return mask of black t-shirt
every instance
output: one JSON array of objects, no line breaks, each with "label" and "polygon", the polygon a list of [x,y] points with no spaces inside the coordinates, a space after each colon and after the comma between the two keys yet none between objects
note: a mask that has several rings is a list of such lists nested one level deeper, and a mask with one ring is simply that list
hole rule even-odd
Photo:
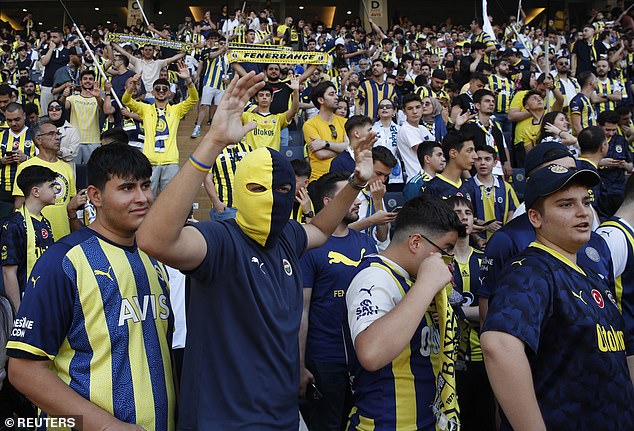
[{"label": "black t-shirt", "polygon": [[68,64],[69,60],[68,49],[64,48],[63,49],[54,51],[49,62],[45,67],[44,75],[43,76],[41,85],[47,87],[52,87],[54,75],[57,70],[62,67]]},{"label": "black t-shirt", "polygon": [[394,85],[394,91],[396,95],[399,107],[402,106],[402,101],[403,97],[407,94],[413,93],[414,91],[414,86],[411,82],[407,81],[404,81],[402,86]]},{"label": "black t-shirt", "polygon": [[452,108],[456,105],[460,106],[463,112],[469,110],[472,114],[477,114],[477,110],[473,101],[472,96],[467,93],[463,93],[455,97],[452,101]]},{"label": "black t-shirt", "polygon": [[285,81],[280,81],[276,83],[267,83],[273,90],[273,98],[271,103],[270,112],[274,114],[282,113],[288,111],[289,107],[289,101],[292,94],[292,91]]},{"label": "black t-shirt", "polygon": [[595,65],[597,60],[600,59],[600,55],[606,53],[605,47],[601,42],[597,40],[593,44],[589,45],[585,40],[575,42],[571,53],[576,54],[577,62],[576,75],[584,71],[590,71],[595,72]]},{"label": "black t-shirt", "polygon": [[530,79],[531,75],[530,68],[530,62],[527,60],[520,60],[516,65],[510,64],[509,67],[509,76],[515,85],[516,91],[523,90],[530,90]]}]

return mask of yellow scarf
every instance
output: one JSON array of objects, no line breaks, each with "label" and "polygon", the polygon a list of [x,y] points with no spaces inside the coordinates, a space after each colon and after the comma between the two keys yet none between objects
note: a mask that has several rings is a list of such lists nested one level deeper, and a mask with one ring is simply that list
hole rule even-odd
[{"label": "yellow scarf", "polygon": [[448,294],[452,289],[452,285],[448,284],[447,288],[443,289],[437,293],[429,308],[430,313],[436,313],[438,317],[438,324],[440,335],[440,348],[438,354],[432,353],[430,357],[434,374],[436,379],[436,394],[432,409],[436,417],[436,431],[459,431],[460,427],[458,402],[456,393],[455,366],[459,342],[458,333],[458,321],[448,300]]}]

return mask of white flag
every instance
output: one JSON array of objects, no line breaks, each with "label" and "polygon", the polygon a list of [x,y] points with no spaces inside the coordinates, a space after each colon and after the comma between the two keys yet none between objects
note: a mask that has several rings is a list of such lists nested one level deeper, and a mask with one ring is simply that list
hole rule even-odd
[{"label": "white flag", "polygon": [[483,0],[482,6],[483,20],[483,31],[489,35],[495,43],[496,41],[497,43],[497,39],[493,30],[492,25],[489,19],[488,15],[488,11],[487,0]]}]

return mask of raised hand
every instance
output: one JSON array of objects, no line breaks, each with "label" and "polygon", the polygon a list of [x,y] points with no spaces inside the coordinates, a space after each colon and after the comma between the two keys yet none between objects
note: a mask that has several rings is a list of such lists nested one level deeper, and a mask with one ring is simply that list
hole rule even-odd
[{"label": "raised hand", "polygon": [[240,78],[236,76],[229,84],[212,120],[212,124],[209,130],[202,140],[200,145],[214,145],[222,147],[239,142],[245,135],[256,127],[257,123],[253,121],[243,125],[241,120],[241,116],[245,107],[250,99],[265,85],[263,72],[257,75],[252,71]]},{"label": "raised hand", "polygon": [[468,110],[456,117],[456,121],[455,123],[456,129],[458,129],[467,122],[472,119],[475,118],[475,114],[472,113]]},{"label": "raised hand", "polygon": [[191,74],[184,61],[182,59],[177,62],[178,71],[177,74],[180,79],[186,80],[190,78]]},{"label": "raised hand", "polygon": [[295,91],[299,91],[300,84],[299,82],[299,78],[295,75],[294,75],[290,77],[290,81],[288,85],[291,90]]},{"label": "raised hand", "polygon": [[142,76],[142,73],[138,73],[129,79],[126,87],[126,91],[132,94],[134,94],[136,90],[136,87],[140,80]]},{"label": "raised hand", "polygon": [[376,133],[370,132],[366,137],[357,141],[355,145],[351,145],[354,151],[355,165],[355,176],[363,182],[367,182],[371,177],[374,171],[372,156],[372,149],[374,144],[377,140]]}]

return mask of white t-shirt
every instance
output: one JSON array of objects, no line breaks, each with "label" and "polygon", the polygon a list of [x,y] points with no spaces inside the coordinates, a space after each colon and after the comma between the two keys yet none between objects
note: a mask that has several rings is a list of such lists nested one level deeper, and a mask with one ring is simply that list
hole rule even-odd
[{"label": "white t-shirt", "polygon": [[133,57],[131,60],[135,73],[142,73],[142,79],[145,87],[148,92],[152,91],[154,82],[159,78],[161,69],[167,65],[166,60],[153,60],[149,62],[144,60]]},{"label": "white t-shirt", "polygon": [[414,127],[406,121],[400,128],[397,138],[397,146],[405,165],[405,171],[408,178],[411,178],[416,175],[421,171],[421,166],[417,157],[416,150],[412,148],[425,141],[432,141],[435,139],[427,129],[423,126]]},{"label": "white t-shirt", "polygon": [[[608,245],[612,259],[613,264],[614,278],[618,277],[623,274],[626,266],[628,255],[628,250],[630,246],[624,233],[618,228],[611,226],[601,226],[595,231],[601,235]],[[628,227],[628,228],[633,229],[631,225],[626,221],[620,217],[620,221]]]},{"label": "white t-shirt", "polygon": [[187,331],[186,325],[185,302],[185,275],[178,270],[165,265],[166,270],[169,278],[170,294],[170,301],[174,315],[174,331],[172,339],[172,349],[185,348],[186,335]]},{"label": "white t-shirt", "polygon": [[[352,280],[346,294],[347,317],[353,344],[357,336],[374,322],[392,310],[403,298],[399,288],[391,274],[384,269],[376,267],[368,267],[359,272]],[[406,271],[394,262],[383,256],[379,256],[406,279],[411,279]]]}]

